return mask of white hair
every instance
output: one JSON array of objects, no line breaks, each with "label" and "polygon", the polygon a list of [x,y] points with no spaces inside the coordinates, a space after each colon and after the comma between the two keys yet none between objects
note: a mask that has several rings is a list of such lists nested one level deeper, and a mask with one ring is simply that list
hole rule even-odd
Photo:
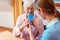
[{"label": "white hair", "polygon": [[34,7],[35,0],[22,0],[24,4],[23,3],[24,11],[27,10],[25,8],[28,6],[33,5]]},{"label": "white hair", "polygon": [[37,0],[35,4],[34,5],[36,10],[40,8],[38,5],[38,4],[40,0]]},{"label": "white hair", "polygon": [[22,0],[25,4],[25,2],[29,2],[34,3],[36,1],[34,0]]}]

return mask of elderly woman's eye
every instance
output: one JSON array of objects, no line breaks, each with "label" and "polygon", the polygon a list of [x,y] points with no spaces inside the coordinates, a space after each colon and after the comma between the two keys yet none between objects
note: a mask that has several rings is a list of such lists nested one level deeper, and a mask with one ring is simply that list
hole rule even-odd
[{"label": "elderly woman's eye", "polygon": [[29,9],[29,8],[28,7],[28,9]]}]

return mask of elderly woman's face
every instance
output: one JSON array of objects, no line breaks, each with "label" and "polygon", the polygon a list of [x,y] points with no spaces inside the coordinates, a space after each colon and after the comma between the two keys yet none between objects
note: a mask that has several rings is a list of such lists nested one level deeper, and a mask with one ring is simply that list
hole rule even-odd
[{"label": "elderly woman's face", "polygon": [[27,13],[32,13],[33,14],[34,13],[34,9],[33,5],[29,5],[31,6],[28,6],[25,8]]}]

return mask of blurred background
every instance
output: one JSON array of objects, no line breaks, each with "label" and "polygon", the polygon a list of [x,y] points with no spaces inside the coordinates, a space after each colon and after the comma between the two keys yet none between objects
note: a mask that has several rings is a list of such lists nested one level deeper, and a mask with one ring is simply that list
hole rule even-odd
[{"label": "blurred background", "polygon": [[[11,28],[13,28],[14,27],[16,23],[17,17],[23,13],[22,9],[23,10],[22,4],[22,0],[0,0],[0,26]],[[60,0],[54,0],[54,1],[56,5],[57,10],[60,11]]]},{"label": "blurred background", "polygon": [[11,4],[11,0],[0,0],[0,26],[9,27],[13,27],[14,25],[14,20],[12,10]]}]

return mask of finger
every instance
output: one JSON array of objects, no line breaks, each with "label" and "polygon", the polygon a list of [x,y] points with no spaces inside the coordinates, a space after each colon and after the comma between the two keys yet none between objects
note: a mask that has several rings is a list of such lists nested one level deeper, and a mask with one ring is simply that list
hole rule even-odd
[{"label": "finger", "polygon": [[27,20],[23,23],[25,24],[30,21]]},{"label": "finger", "polygon": [[26,21],[25,26],[29,25],[29,22],[27,22]]},{"label": "finger", "polygon": [[31,26],[27,27],[30,29],[31,29]]},{"label": "finger", "polygon": [[25,20],[25,22],[29,22],[29,20]]},{"label": "finger", "polygon": [[27,18],[24,19],[27,20]]}]

